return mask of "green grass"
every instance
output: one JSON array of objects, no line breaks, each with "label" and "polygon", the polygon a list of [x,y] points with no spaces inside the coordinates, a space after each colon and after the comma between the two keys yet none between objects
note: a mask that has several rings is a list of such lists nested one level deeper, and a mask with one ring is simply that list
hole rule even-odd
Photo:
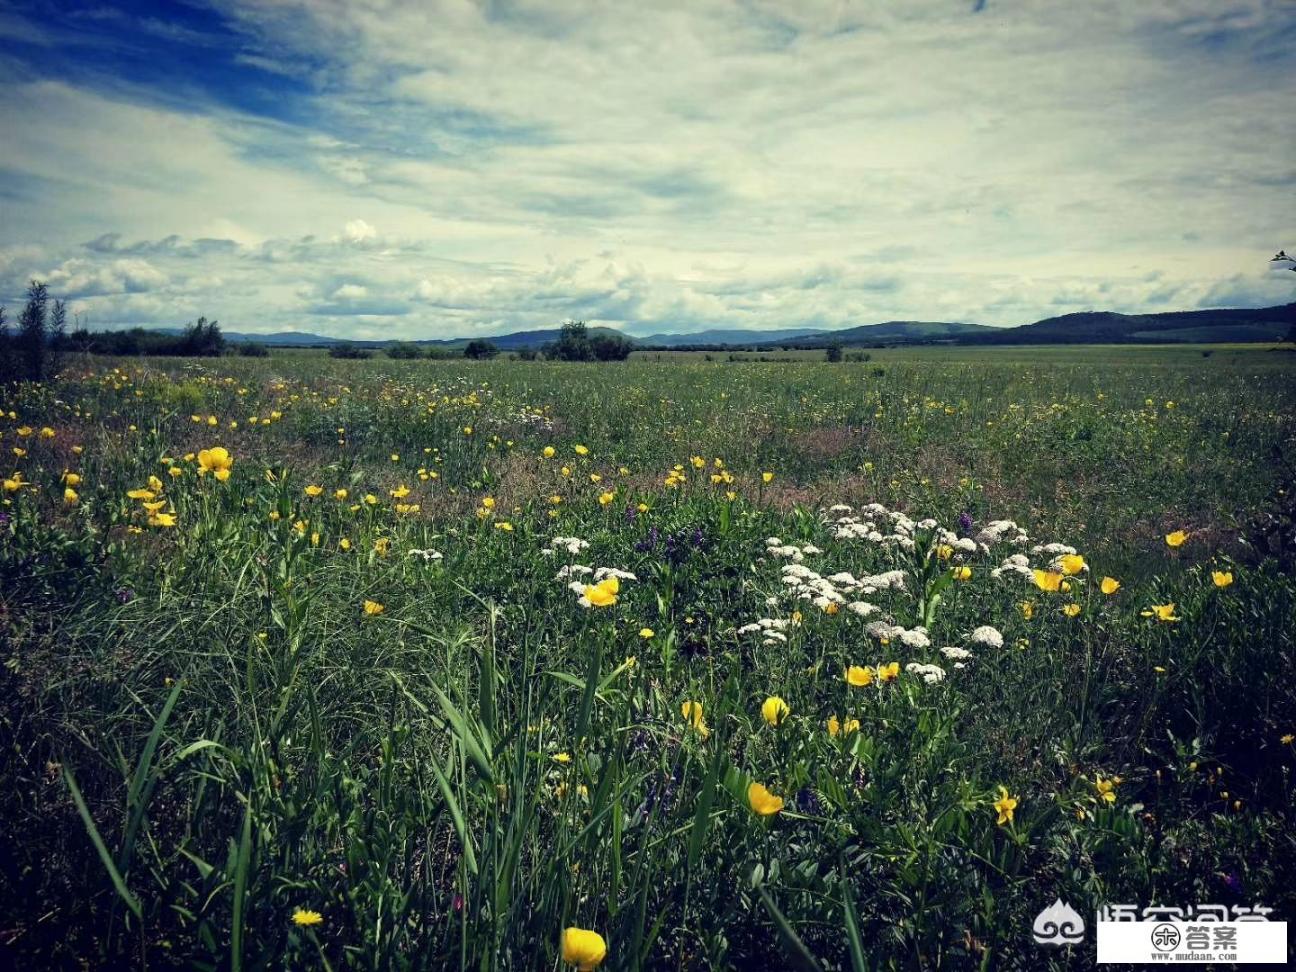
[{"label": "green grass", "polygon": [[[340,361],[302,352],[209,361],[76,361],[56,384],[4,391],[0,447],[26,483],[3,494],[0,557],[5,745],[0,949],[22,967],[345,968],[557,968],[565,926],[597,930],[609,944],[604,968],[1067,968],[1093,962],[1093,935],[1072,954],[1036,947],[1028,933],[1035,914],[1059,896],[1089,917],[1101,903],[1268,904],[1286,917],[1296,903],[1291,799],[1296,715],[1291,455],[1296,454],[1294,356],[1248,346],[884,350],[859,363],[707,361],[685,353],[615,364]],[[974,537],[993,519],[1016,520],[1030,541],[945,552],[935,531],[914,527],[910,544],[843,537],[836,504],[881,505]],[[838,610],[796,596],[766,538],[816,547],[802,562],[823,576],[904,571],[904,590],[838,591]],[[1055,594],[997,568],[1015,551],[1047,569],[1050,541],[1078,548],[1088,565]],[[630,571],[612,606],[582,608],[559,569],[570,563]],[[158,525],[129,493],[150,478],[175,527]],[[228,480],[199,474],[198,451],[220,445],[234,456]],[[911,630],[927,618],[930,644],[869,633],[880,617]],[[841,673],[895,661],[899,677],[856,688]],[[762,818],[748,804],[753,781],[786,800],[781,812]],[[768,695],[785,699],[791,715],[773,727],[760,714]],[[737,630],[764,617],[779,621],[784,641]],[[999,786],[1019,800],[1011,823],[997,823]],[[587,540],[587,549],[542,553],[556,535]],[[707,734],[690,727],[680,707],[702,702]],[[937,684],[903,669],[910,662],[942,666]],[[983,624],[1003,634],[1003,648],[970,640]],[[80,475],[75,505],[64,502],[64,470]],[[320,912],[322,924],[297,927],[294,908]],[[1172,601],[1177,622],[1142,614]],[[879,608],[866,619],[844,605],[860,599]],[[960,670],[941,647],[972,652]],[[829,717],[861,728],[830,736]],[[1096,785],[1120,777],[1109,804]]]}]

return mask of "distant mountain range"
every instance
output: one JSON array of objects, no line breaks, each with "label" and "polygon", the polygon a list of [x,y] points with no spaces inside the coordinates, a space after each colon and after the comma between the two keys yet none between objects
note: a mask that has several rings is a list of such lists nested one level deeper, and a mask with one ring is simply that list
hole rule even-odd
[{"label": "distant mountain range", "polygon": [[[778,347],[783,348],[862,347],[923,344],[1184,343],[1254,342],[1282,340],[1296,329],[1296,303],[1265,308],[1205,310],[1136,315],[1107,312],[1083,312],[1054,317],[1010,328],[953,322],[891,321],[832,330],[808,328],[771,330],[712,329],[688,333],[660,333],[637,339],[610,328],[590,327],[590,333],[621,334],[641,349]],[[348,340],[295,331],[260,334],[227,330],[224,337],[233,342],[257,342],[276,347],[329,347],[340,343],[379,348],[396,342],[389,340]],[[537,349],[558,339],[561,330],[554,328],[479,336],[505,351]],[[470,338],[417,340],[409,343],[451,350],[464,347]],[[165,328],[166,333],[179,333],[181,329]]]}]

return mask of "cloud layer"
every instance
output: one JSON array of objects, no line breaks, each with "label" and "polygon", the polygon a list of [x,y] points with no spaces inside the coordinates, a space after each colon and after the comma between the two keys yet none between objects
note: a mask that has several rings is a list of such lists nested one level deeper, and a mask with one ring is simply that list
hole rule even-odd
[{"label": "cloud layer", "polygon": [[572,316],[644,333],[724,327],[838,327],[899,318],[1010,324],[1093,307],[1131,312],[1289,302],[1296,285],[1265,262],[1288,239],[1296,166],[1290,108],[1296,89],[1296,5],[1278,0],[1179,0],[1173,3],[913,0],[905,4],[696,0],[680,5],[258,0],[180,8],[166,21],[116,7],[61,9],[45,1],[0,13],[0,96],[12,132],[0,145],[0,188],[11,232],[0,250],[0,300],[13,306],[28,278],[42,277],[92,326],[173,325],[203,313],[241,331],[299,329],[340,336],[445,337],[544,327]]}]

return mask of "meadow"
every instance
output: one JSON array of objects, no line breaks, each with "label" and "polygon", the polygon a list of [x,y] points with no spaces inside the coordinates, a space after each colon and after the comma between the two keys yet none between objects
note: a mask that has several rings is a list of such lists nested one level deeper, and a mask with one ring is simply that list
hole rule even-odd
[{"label": "meadow", "polygon": [[858,362],[733,360],[676,352],[614,364],[362,360],[279,352],[266,359],[71,359],[58,380],[0,389],[0,644],[4,651],[0,956],[22,968],[365,969],[1056,969],[1092,967],[1094,943],[1041,947],[1030,936],[1035,915],[1059,897],[1090,921],[1102,904],[1267,906],[1286,920],[1296,907],[1296,625],[1296,355],[1273,347],[880,349]]}]

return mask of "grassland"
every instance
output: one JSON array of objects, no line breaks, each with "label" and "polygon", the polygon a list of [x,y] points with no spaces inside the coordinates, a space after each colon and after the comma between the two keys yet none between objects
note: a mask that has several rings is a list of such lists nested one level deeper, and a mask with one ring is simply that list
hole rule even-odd
[{"label": "grassland", "polygon": [[[3,391],[0,445],[6,459],[0,542],[0,635],[5,649],[1,949],[24,968],[559,968],[565,927],[596,931],[606,946],[602,969],[1091,967],[1094,943],[1048,950],[1030,940],[1033,916],[1059,896],[1089,918],[1102,903],[1267,905],[1286,918],[1296,906],[1292,796],[1296,695],[1293,465],[1296,448],[1296,354],[1254,346],[878,350],[859,363],[733,361],[676,353],[618,363],[336,361],[310,352],[204,361],[72,361],[59,381]],[[593,939],[570,939],[569,964],[595,964]]]}]

